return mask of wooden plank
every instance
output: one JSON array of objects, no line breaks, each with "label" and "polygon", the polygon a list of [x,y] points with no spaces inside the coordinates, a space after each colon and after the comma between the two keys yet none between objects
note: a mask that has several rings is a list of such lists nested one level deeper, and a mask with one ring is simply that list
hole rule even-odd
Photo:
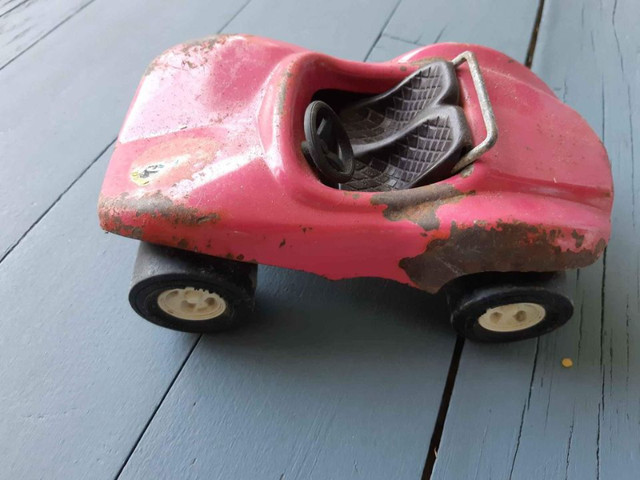
[{"label": "wooden plank", "polygon": [[131,266],[135,256],[136,243],[101,232],[95,218],[95,197],[101,183],[109,151],[61,200],[0,266],[0,302],[2,306],[0,346],[0,453],[1,477],[8,479],[68,479],[72,478],[113,479],[123,463],[197,338],[154,327],[136,316],[126,302]]},{"label": "wooden plank", "polygon": [[[637,405],[640,394],[640,360],[636,346],[640,336],[638,213],[635,200],[640,192],[636,178],[633,139],[640,134],[640,75],[635,60],[640,36],[634,21],[639,12],[638,4],[627,0],[579,3],[546,0],[533,67],[561,98],[578,110],[603,138],[612,162],[616,194],[613,217],[613,232],[605,260],[572,276],[576,286],[576,313],[572,321],[560,330],[539,340],[508,346],[491,347],[469,344],[465,345],[433,478],[513,478],[626,479],[636,478],[640,463],[640,412]],[[560,363],[563,357],[573,358],[574,368],[564,369]]]},{"label": "wooden plank", "polygon": [[[455,340],[441,299],[383,281],[362,280],[333,283],[308,275],[260,267],[258,324],[250,331],[225,336],[202,338],[122,473],[122,479],[188,476],[196,478],[268,478],[295,479],[318,478],[417,479],[421,476]],[[335,14],[336,4],[348,9],[350,4],[326,2],[334,30],[343,32],[338,21],[348,21],[350,36],[335,46],[333,37],[322,37],[327,44],[319,45],[319,37],[306,38],[293,26],[317,17],[293,1],[289,10],[273,12],[252,4],[227,27],[237,32],[259,27],[259,34],[268,34],[353,58],[364,58],[370,47],[356,40],[361,32],[376,31],[358,22],[373,19],[345,11]],[[415,46],[383,36],[369,58],[374,61],[393,57]],[[523,40],[520,56],[524,57],[527,44]],[[308,32],[315,32],[316,26],[307,24]]]},{"label": "wooden plank", "polygon": [[435,2],[424,2],[424,0],[403,0],[394,16],[385,30],[385,35],[416,44],[424,45],[441,42],[452,42],[475,43],[495,48],[515,58],[522,58],[527,49],[536,14],[538,2],[527,0],[477,0],[471,3],[467,0],[454,0]]},{"label": "wooden plank", "polygon": [[1,0],[0,3],[0,16],[4,15],[6,13],[11,10],[16,8],[27,0]]},{"label": "wooden plank", "polygon": [[355,0],[348,2],[337,0],[312,1],[284,0],[275,3],[269,0],[252,0],[245,10],[231,22],[226,31],[231,32],[250,32],[257,35],[278,39],[347,59],[362,60],[379,35],[385,21],[391,14],[398,0]]},{"label": "wooden plank", "polygon": [[0,91],[12,93],[0,95],[0,167],[3,171],[0,180],[0,259],[7,251],[116,136],[141,75],[151,59],[164,49],[187,39],[209,35],[222,28],[244,4],[237,0],[195,1],[187,8],[180,2],[164,2],[115,0],[107,2],[100,1],[83,10],[0,72]]},{"label": "wooden plank", "polygon": [[373,279],[335,283],[310,275],[260,267],[257,324],[239,333],[202,338],[151,424],[120,478],[277,478],[295,479],[318,478],[416,479],[420,478],[452,351],[453,336],[448,327],[441,302],[409,288]]},{"label": "wooden plank", "polygon": [[14,0],[0,4],[0,69],[5,66],[22,53],[94,0],[66,0],[53,2],[41,0]]},{"label": "wooden plank", "polygon": [[377,59],[384,60],[392,59],[419,47],[419,45],[411,43],[398,39],[389,37],[383,34],[380,39],[376,43],[367,60]]}]

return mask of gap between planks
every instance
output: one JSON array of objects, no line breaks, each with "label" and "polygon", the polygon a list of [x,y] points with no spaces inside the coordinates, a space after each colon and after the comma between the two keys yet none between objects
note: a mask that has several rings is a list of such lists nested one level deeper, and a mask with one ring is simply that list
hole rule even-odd
[{"label": "gap between planks", "polygon": [[[428,450],[422,477],[422,480],[427,480],[431,479],[435,465],[449,407],[461,358],[463,352],[465,341],[464,337],[458,337],[453,353],[438,415]],[[538,8],[536,14],[527,52],[525,63],[526,67],[531,68],[535,52],[538,36],[539,29],[543,13],[545,0],[539,0]],[[536,344],[536,352],[531,379],[532,383],[534,378],[538,349],[538,344]]]},{"label": "gap between planks", "polygon": [[[173,387],[174,384],[179,377],[185,366],[190,358],[196,347],[202,339],[202,334],[200,334],[187,354],[173,378],[148,419],[138,437],[131,448],[116,475],[115,480],[119,479],[133,454],[144,437],[150,425],[167,396]],[[242,6],[217,32],[219,34],[247,7],[251,0],[247,0]]]},{"label": "gap between planks", "polygon": [[115,142],[118,138],[115,138],[107,144],[90,162],[80,173],[58,196],[45,210],[27,230],[19,237],[17,241],[12,244],[0,258],[0,265],[26,237],[59,202],[64,196],[88,171],[105,153]]},{"label": "gap between planks", "polygon": [[[31,43],[18,53],[9,59],[7,62],[0,66],[0,70],[2,70],[36,45],[83,10],[96,1],[97,0],[89,0],[89,1],[73,12],[40,36],[35,41]],[[18,4],[13,7],[1,16],[4,16],[19,8],[29,0],[26,0]]]}]

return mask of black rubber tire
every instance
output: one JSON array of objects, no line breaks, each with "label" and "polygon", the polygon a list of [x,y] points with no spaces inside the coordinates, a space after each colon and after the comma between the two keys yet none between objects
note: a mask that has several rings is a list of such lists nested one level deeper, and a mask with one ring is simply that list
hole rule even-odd
[{"label": "black rubber tire", "polygon": [[[142,242],[139,248],[135,264],[129,298],[132,308],[143,318],[155,324],[174,330],[197,333],[205,333],[218,332],[236,328],[250,319],[254,304],[254,299],[257,277],[257,265],[219,258]],[[187,320],[172,316],[158,306],[158,296],[167,289],[186,288],[206,289],[218,294],[225,300],[227,308],[221,315],[210,320]]]},{"label": "black rubber tire", "polygon": [[[512,342],[540,336],[558,328],[569,320],[573,313],[573,302],[567,291],[567,284],[564,272],[552,273],[500,273],[482,274],[460,278],[446,289],[451,317],[451,323],[458,333],[470,340],[480,342]],[[545,308],[545,316],[540,322],[526,329],[508,332],[498,332],[486,329],[479,324],[479,317],[489,309],[502,305],[521,302],[538,304]]]}]

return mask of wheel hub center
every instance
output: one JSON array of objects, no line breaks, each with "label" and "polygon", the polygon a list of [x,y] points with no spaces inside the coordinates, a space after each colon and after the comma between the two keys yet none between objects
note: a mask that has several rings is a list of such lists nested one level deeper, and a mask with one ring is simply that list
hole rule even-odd
[{"label": "wheel hub center", "polygon": [[166,290],[159,295],[157,301],[159,308],[169,315],[185,320],[210,320],[220,316],[226,311],[227,307],[226,301],[219,295],[206,289],[196,289],[192,287],[185,287]]},{"label": "wheel hub center", "polygon": [[541,322],[546,317],[546,310],[542,305],[535,303],[515,303],[498,306],[489,309],[479,317],[478,322],[481,326],[487,330],[497,332],[513,332],[527,329]]}]

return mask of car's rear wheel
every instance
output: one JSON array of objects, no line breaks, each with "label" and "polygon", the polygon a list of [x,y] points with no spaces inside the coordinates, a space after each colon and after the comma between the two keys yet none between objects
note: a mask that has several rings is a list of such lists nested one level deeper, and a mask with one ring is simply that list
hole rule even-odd
[{"label": "car's rear wheel", "polygon": [[573,313],[573,303],[567,291],[566,278],[563,272],[554,273],[490,273],[471,276],[459,279],[448,287],[447,291],[452,325],[461,335],[471,340],[485,342],[505,342],[521,340],[538,336],[550,332],[567,322]]},{"label": "car's rear wheel", "polygon": [[141,243],[135,265],[129,299],[133,308],[140,316],[153,323],[171,329],[190,332],[217,332],[235,328],[249,319],[253,308],[256,283],[257,265],[212,257],[204,255],[146,243]]}]

